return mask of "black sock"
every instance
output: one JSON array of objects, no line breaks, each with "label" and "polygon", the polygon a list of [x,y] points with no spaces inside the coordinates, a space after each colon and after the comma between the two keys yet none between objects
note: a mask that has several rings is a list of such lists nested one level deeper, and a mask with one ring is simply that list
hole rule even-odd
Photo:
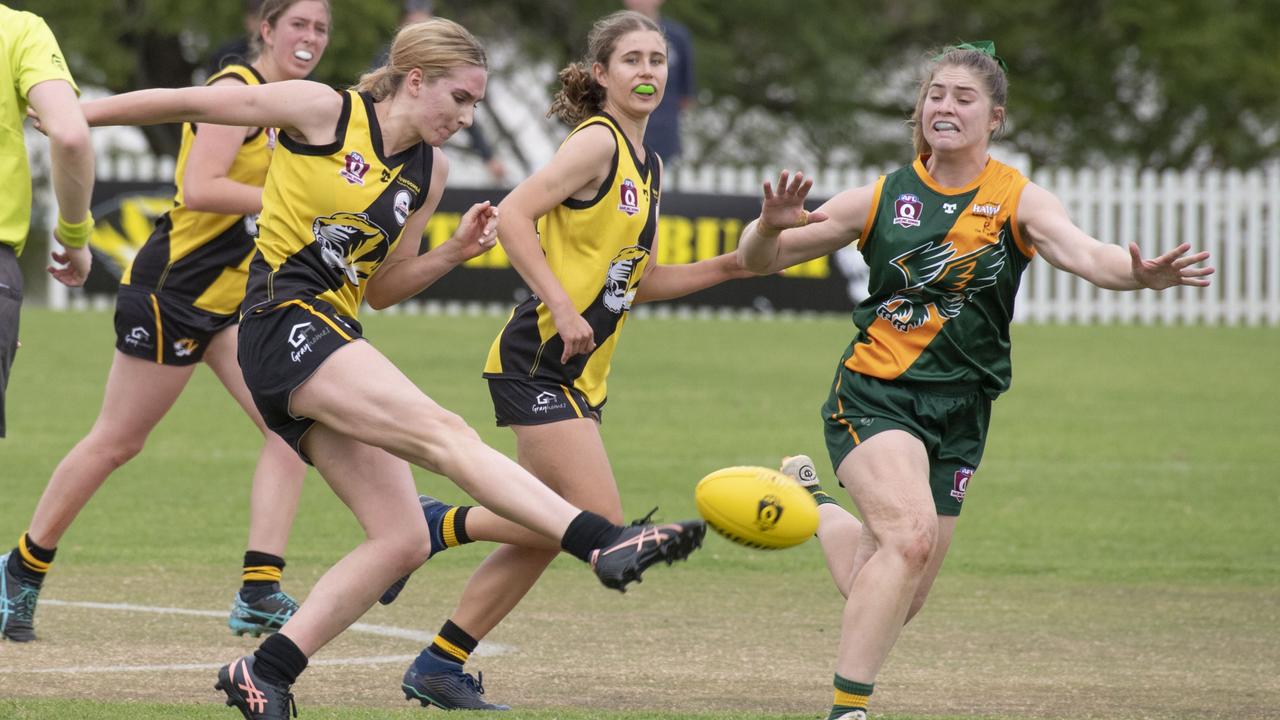
[{"label": "black sock", "polygon": [[466,530],[466,519],[467,515],[472,508],[471,506],[458,506],[453,510],[452,531],[456,540],[456,545],[467,544],[473,542]]},{"label": "black sock", "polygon": [[440,661],[454,665],[464,665],[479,642],[449,619],[443,625],[431,645],[424,649],[413,665],[420,674],[427,674],[449,666],[439,665]]},{"label": "black sock", "polygon": [[292,685],[308,663],[308,659],[291,639],[281,633],[270,635],[255,652],[255,669],[258,675],[274,684]]},{"label": "black sock", "polygon": [[8,564],[9,572],[17,577],[26,584],[39,588],[52,564],[57,549],[45,549],[33,542],[28,534],[24,533],[20,538],[19,543],[9,555]]},{"label": "black sock", "polygon": [[606,546],[615,541],[622,532],[622,528],[612,523],[603,517],[588,511],[583,511],[571,521],[561,540],[561,549],[588,563],[592,551]]},{"label": "black sock", "polygon": [[252,596],[261,596],[274,592],[282,577],[282,573],[286,563],[283,558],[272,554],[249,550],[245,553],[243,562],[241,595],[247,602],[258,598]]}]

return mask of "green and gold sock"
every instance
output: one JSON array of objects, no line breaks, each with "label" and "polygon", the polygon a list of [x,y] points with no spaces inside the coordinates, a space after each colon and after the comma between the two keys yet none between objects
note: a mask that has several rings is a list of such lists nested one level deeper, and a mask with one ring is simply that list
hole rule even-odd
[{"label": "green and gold sock", "polygon": [[839,504],[837,500],[824,491],[821,487],[815,485],[814,487],[806,488],[814,498],[818,505],[825,504]]},{"label": "green and gold sock", "polygon": [[828,716],[827,720],[865,720],[869,698],[873,691],[874,684],[864,684],[850,681],[837,674],[834,677],[834,697],[832,709]]}]

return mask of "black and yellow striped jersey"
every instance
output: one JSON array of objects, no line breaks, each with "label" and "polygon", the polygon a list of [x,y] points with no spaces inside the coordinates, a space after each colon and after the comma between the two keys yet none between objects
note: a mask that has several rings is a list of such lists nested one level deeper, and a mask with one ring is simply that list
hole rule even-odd
[{"label": "black and yellow striped jersey", "polygon": [[366,282],[399,243],[407,217],[422,206],[428,194],[433,165],[433,148],[422,141],[390,157],[384,156],[381,132],[371,95],[346,90],[334,142],[321,146],[307,145],[282,134],[264,189],[264,208],[259,220],[258,252],[252,262],[244,309],[267,303],[319,299],[331,304],[340,314],[354,319],[363,298]]},{"label": "black and yellow striped jersey", "polygon": [[[158,219],[154,230],[122,276],[121,284],[164,293],[212,314],[235,315],[244,296],[249,263],[253,253],[257,218],[191,210],[184,203],[184,174],[197,131],[193,123],[183,125],[181,145],[176,167],[174,207]],[[257,187],[264,186],[275,142],[276,130],[259,128],[247,136],[226,175],[230,180]],[[245,65],[231,65],[209,78],[207,84],[233,77],[249,86],[267,82],[253,68]]]},{"label": "black and yellow striped jersey", "polygon": [[550,267],[579,312],[593,328],[597,347],[591,354],[575,356],[562,365],[563,341],[559,338],[550,311],[535,294],[518,306],[490,349],[484,372],[485,377],[536,377],[575,387],[596,407],[605,400],[611,360],[637,288],[646,269],[657,228],[659,210],[660,166],[656,154],[646,146],[644,163],[614,119],[602,113],[585,120],[573,132],[592,125],[604,125],[614,132],[616,147],[610,171],[593,199],[582,201],[569,198],[538,220],[540,242]]},{"label": "black and yellow striped jersey", "polygon": [[1017,207],[1028,180],[1017,170],[990,158],[985,169],[964,188],[941,187],[927,172],[923,157],[876,181],[873,204],[858,246],[870,268],[870,296],[855,308],[852,315],[858,331],[844,362],[850,370],[881,379],[923,383],[979,385],[992,397],[1007,389],[1011,380],[1009,330],[1021,276],[1035,252],[1019,231]]}]

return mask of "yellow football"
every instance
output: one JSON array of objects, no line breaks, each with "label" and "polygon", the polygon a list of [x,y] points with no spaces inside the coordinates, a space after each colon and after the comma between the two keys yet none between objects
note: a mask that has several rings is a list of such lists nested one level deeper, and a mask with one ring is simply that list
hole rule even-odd
[{"label": "yellow football", "polygon": [[700,480],[695,489],[695,500],[698,511],[713,529],[731,541],[750,547],[764,549],[780,549],[801,544],[816,532],[819,521],[818,506],[810,493],[785,474],[765,467],[739,466],[714,471]]}]

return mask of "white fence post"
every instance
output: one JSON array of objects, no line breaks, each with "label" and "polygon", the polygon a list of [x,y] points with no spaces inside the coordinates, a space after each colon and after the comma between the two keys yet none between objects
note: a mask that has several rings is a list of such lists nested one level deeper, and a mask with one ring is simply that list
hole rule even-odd
[{"label": "white fence post", "polygon": [[1268,228],[1264,236],[1267,271],[1266,276],[1266,305],[1265,322],[1271,325],[1280,324],[1280,162],[1271,164],[1266,173],[1266,191],[1264,199],[1268,223]]},{"label": "white fence post", "polygon": [[[1129,242],[1138,242],[1137,225],[1137,171],[1135,167],[1130,166],[1121,168],[1117,200],[1119,207],[1119,226],[1113,241],[1127,248]],[[1133,322],[1137,317],[1137,302],[1133,293],[1122,292],[1117,294],[1117,308],[1116,321],[1124,323]]]},{"label": "white fence post", "polygon": [[1241,294],[1238,289],[1242,276],[1242,263],[1240,257],[1243,227],[1240,221],[1242,184],[1240,172],[1232,170],[1227,175],[1225,203],[1226,213],[1225,222],[1224,249],[1219,266],[1219,276],[1215,279],[1223,284],[1225,315],[1224,320],[1226,325],[1234,325],[1240,322],[1242,313]]},{"label": "white fence post", "polygon": [[1246,182],[1245,213],[1245,228],[1243,238],[1245,245],[1244,259],[1246,263],[1244,289],[1246,308],[1245,322],[1249,325],[1258,325],[1265,315],[1263,288],[1264,268],[1264,247],[1263,204],[1265,196],[1263,183],[1264,177],[1261,172],[1255,170],[1248,173]]}]

